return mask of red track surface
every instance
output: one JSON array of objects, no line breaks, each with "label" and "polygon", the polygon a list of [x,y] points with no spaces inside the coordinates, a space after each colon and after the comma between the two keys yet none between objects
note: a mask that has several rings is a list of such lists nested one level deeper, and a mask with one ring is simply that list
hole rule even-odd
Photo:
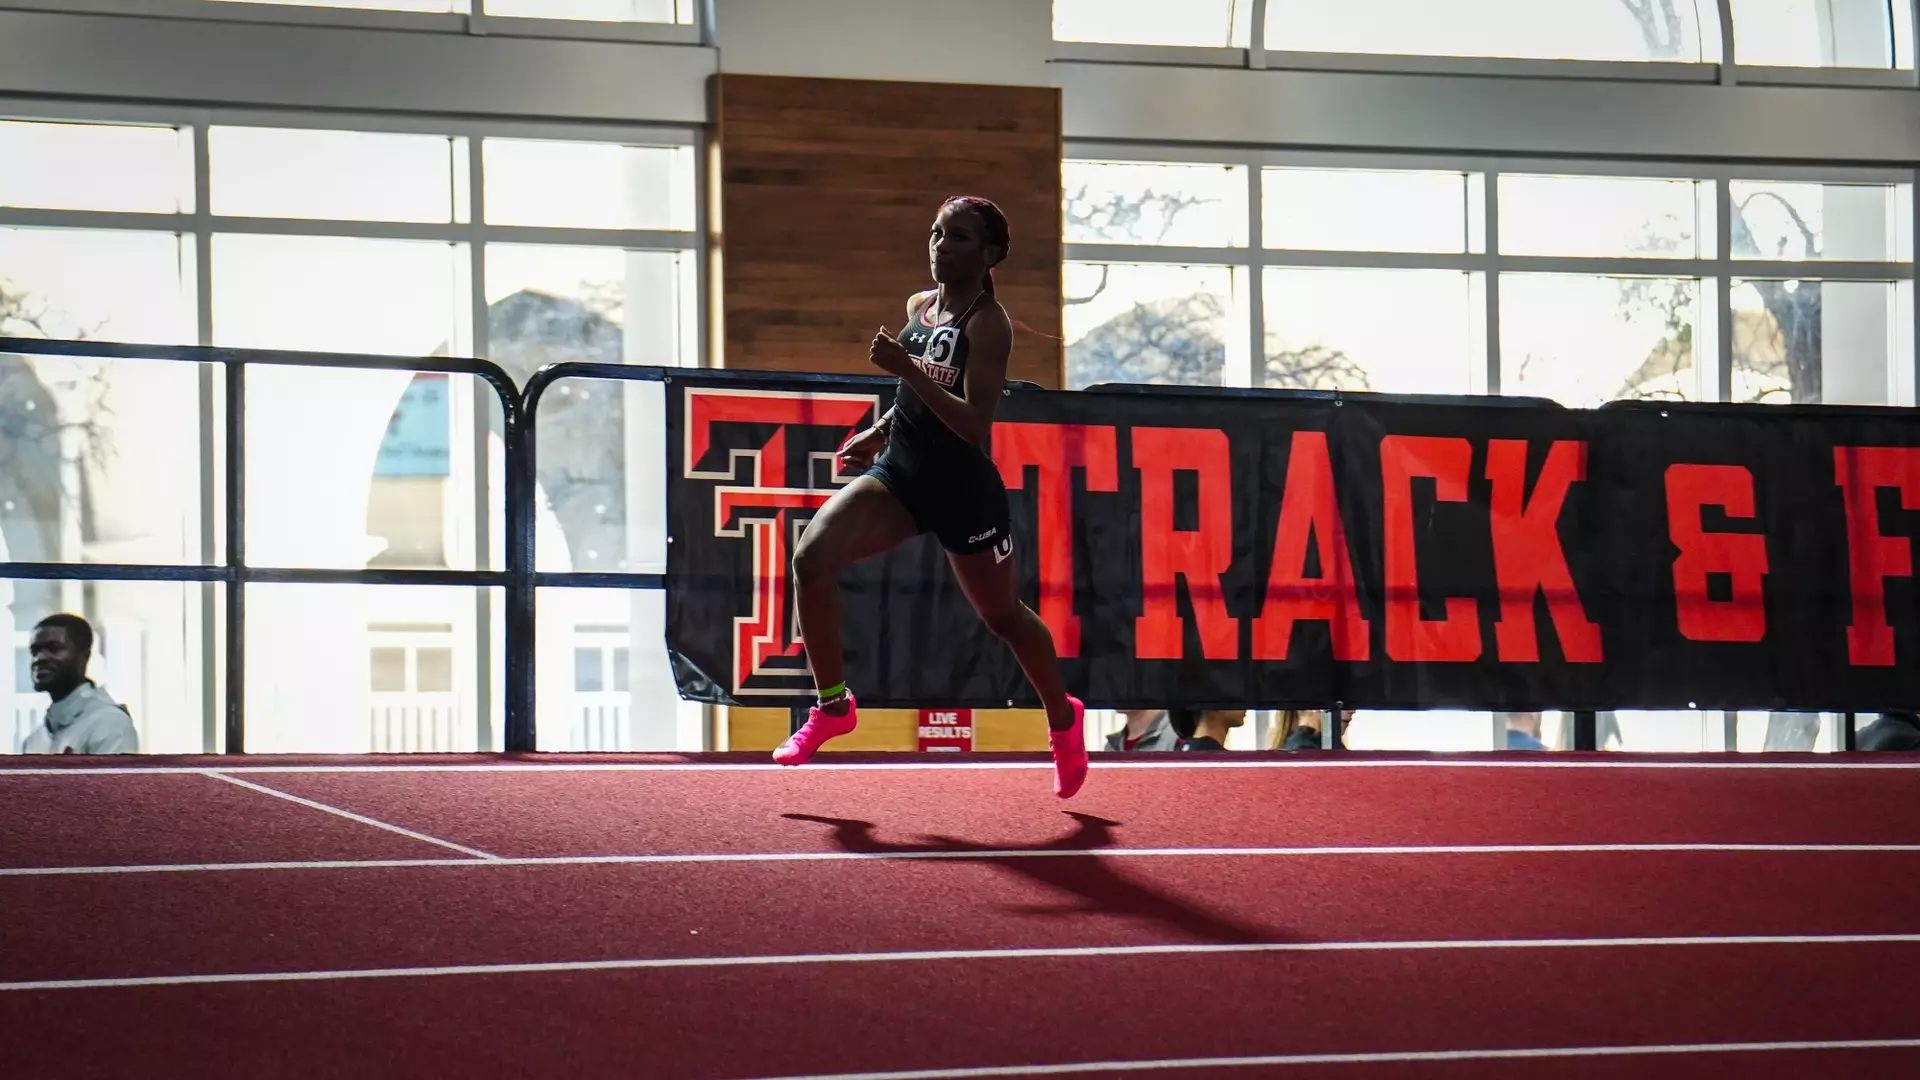
[{"label": "red track surface", "polygon": [[[1920,1072],[1920,769],[1608,767],[1630,759],[1555,757],[1573,768],[1473,767],[1422,760],[1376,767],[1204,767],[1222,758],[1131,768],[1098,756],[1087,792],[1063,807],[1041,768],[688,768],[686,761],[633,768],[289,771],[279,758],[160,763],[222,771],[263,791],[197,772],[90,771],[70,758],[45,775],[0,766],[0,1077],[518,1076],[738,1078],[1185,1061],[1153,1072],[1097,1067],[1074,1075],[1353,1078],[1890,1077]],[[1555,1051],[1558,1056],[1421,1060],[1419,1054]]]}]

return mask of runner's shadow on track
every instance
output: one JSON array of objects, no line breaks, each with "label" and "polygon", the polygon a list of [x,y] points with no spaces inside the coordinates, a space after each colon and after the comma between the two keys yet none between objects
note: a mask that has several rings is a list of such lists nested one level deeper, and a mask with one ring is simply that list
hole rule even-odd
[{"label": "runner's shadow on track", "polygon": [[1202,940],[1220,943],[1269,943],[1290,939],[1274,929],[1240,921],[1134,880],[1119,871],[1116,859],[1098,854],[1100,850],[1116,846],[1111,830],[1122,823],[1069,810],[1077,828],[1044,844],[1028,846],[988,846],[946,836],[924,835],[919,842],[901,843],[878,840],[873,822],[796,813],[783,814],[784,818],[832,826],[834,846],[847,853],[976,861],[1047,886],[1073,897],[1074,901],[1059,907],[1018,906],[1010,909],[1017,914],[1058,917],[1087,914],[1114,915],[1156,923]]}]

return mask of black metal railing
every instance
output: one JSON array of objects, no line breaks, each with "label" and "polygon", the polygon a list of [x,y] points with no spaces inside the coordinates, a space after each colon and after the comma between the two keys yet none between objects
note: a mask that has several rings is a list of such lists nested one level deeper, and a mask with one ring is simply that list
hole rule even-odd
[{"label": "black metal railing", "polygon": [[[522,391],[503,368],[482,359],[434,358],[0,338],[0,354],[62,356],[99,360],[165,361],[220,367],[225,373],[223,431],[225,442],[225,559],[211,564],[117,564],[66,562],[0,562],[0,579],[152,581],[225,585],[224,751],[245,753],[246,584],[339,584],[493,587],[504,589],[504,750],[528,753],[536,748],[537,595],[541,588],[665,589],[664,573],[538,572],[536,541],[537,414],[544,395],[556,384],[569,379],[664,383],[681,369],[604,363],[564,362],[540,368]],[[246,499],[245,374],[248,367],[274,366],[465,375],[480,379],[495,391],[503,416],[505,516],[504,567],[498,570],[275,568],[249,566],[246,560]],[[702,380],[763,379],[765,373],[700,369]],[[801,382],[846,383],[847,375],[795,374],[782,377]]]},{"label": "black metal railing", "polygon": [[[687,369],[566,361],[538,369],[522,390],[501,367],[481,359],[372,355],[0,338],[0,354],[175,362],[217,367],[224,371],[224,559],[204,563],[146,564],[59,562],[0,562],[0,579],[175,582],[225,585],[224,750],[245,753],[246,587],[250,584],[333,584],[482,587],[504,589],[504,750],[528,753],[536,748],[536,608],[539,588],[665,589],[664,573],[540,572],[537,568],[536,532],[538,411],[546,392],[564,380],[667,383]],[[479,378],[492,389],[501,406],[506,529],[502,569],[363,569],[256,567],[246,562],[246,371],[252,367],[287,367],[461,375]],[[1343,397],[1339,392],[1101,385],[1094,392],[1240,396]],[[783,372],[781,379],[799,384],[865,382],[891,386],[891,378]],[[1597,750],[1595,713],[1573,713],[1575,750]],[[766,372],[700,369],[703,383],[765,380]],[[1338,730],[1353,703],[1334,702],[1328,711],[1327,744],[1339,746]],[[1670,408],[1685,412],[1711,411],[1711,405],[1621,401],[1614,408]],[[1488,397],[1476,401],[1518,406],[1554,406],[1544,399]],[[1846,714],[1841,734],[1843,748],[1852,749],[1856,718]],[[1423,401],[1459,400],[1405,394],[1392,400]]]},{"label": "black metal railing", "polygon": [[[225,584],[224,749],[229,753],[245,753],[246,584],[328,584],[499,587],[509,592],[504,676],[510,734],[519,718],[528,737],[522,746],[508,740],[508,749],[531,749],[532,714],[514,717],[513,702],[532,699],[532,655],[531,644],[532,616],[515,610],[515,576],[524,577],[528,550],[516,548],[517,531],[506,537],[504,570],[279,568],[253,567],[246,563],[246,489],[245,374],[249,367],[292,367],[475,376],[493,389],[502,409],[509,522],[518,510],[529,520],[525,538],[531,538],[532,488],[516,471],[522,436],[520,393],[509,375],[497,365],[479,359],[408,357],[179,346],[133,345],[94,342],[0,338],[0,354],[59,356],[98,360],[164,361],[218,367],[224,371],[224,560],[209,564],[111,564],[64,562],[0,562],[0,580],[107,580]],[[518,615],[524,615],[523,638],[513,636]]]},{"label": "black metal railing", "polygon": [[[534,738],[533,650],[534,610],[539,588],[665,589],[665,574],[608,572],[543,572],[538,570],[532,488],[537,472],[538,415],[541,401],[554,386],[569,379],[620,382],[668,382],[689,369],[590,362],[563,362],[545,366],[532,375],[522,394],[519,421],[523,429],[518,444],[519,462],[509,461],[508,475],[528,485],[524,494],[509,490],[509,551],[518,550],[524,555],[526,572],[514,579],[507,626],[510,657],[515,639],[527,643],[523,658],[525,681],[507,691],[507,747],[532,749]],[[800,384],[815,383],[844,386],[850,382],[871,382],[877,386],[893,386],[893,378],[808,373],[781,373],[781,380]],[[766,371],[696,369],[703,384],[765,381]],[[524,512],[517,518],[512,516],[517,507]]]}]

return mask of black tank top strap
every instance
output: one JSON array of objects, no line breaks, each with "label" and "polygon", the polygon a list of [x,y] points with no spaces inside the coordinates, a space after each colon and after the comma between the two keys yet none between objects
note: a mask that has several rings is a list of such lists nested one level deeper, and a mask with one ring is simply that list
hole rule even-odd
[{"label": "black tank top strap", "polygon": [[938,297],[938,293],[931,291],[916,297],[910,308],[909,326],[927,324],[926,314],[928,310]]},{"label": "black tank top strap", "polygon": [[911,310],[910,325],[916,324],[931,329],[938,329],[943,326],[950,326],[963,333],[965,325],[976,312],[981,302],[988,295],[983,291],[977,294],[965,309],[956,317],[948,321],[937,325],[930,322],[927,317],[927,313],[937,301],[939,295],[937,291],[931,291],[916,300]]},{"label": "black tank top strap", "polygon": [[959,316],[952,321],[952,325],[964,332],[965,325],[978,309],[981,302],[988,295],[984,290],[979,292]]}]

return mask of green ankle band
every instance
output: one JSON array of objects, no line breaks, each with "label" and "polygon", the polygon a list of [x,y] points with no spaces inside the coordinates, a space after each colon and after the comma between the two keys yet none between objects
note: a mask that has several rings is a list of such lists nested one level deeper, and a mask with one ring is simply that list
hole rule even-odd
[{"label": "green ankle band", "polygon": [[819,692],[818,697],[819,701],[827,701],[846,693],[847,685],[843,682]]}]

